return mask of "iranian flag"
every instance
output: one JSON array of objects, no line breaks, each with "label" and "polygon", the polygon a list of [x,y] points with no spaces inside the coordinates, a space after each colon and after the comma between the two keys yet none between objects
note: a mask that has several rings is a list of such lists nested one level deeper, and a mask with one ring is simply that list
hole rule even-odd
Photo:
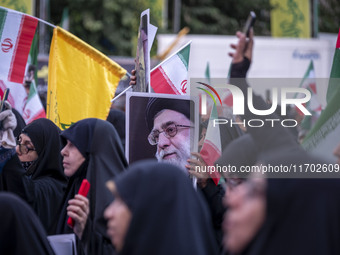
[{"label": "iranian flag", "polygon": [[[26,73],[28,77],[32,71],[34,76],[30,79],[31,82],[29,92],[25,101],[26,101],[24,106],[22,115],[24,119],[27,124],[39,118],[45,118],[46,116],[45,110],[41,102],[38,92],[36,84],[37,78],[37,73],[35,69],[38,65],[37,57],[38,53],[38,38],[36,35],[33,40],[32,45],[28,59],[26,67]],[[33,70],[31,70],[33,66]]]},{"label": "iranian flag", "polygon": [[45,118],[46,116],[45,110],[42,104],[36,87],[35,81],[34,79],[31,83],[30,90],[26,103],[24,107],[22,116],[27,124],[28,124],[34,120],[41,118]]},{"label": "iranian flag", "polygon": [[336,47],[334,55],[333,62],[327,94],[327,106],[322,112],[318,120],[303,142],[303,147],[308,151],[312,153],[322,157],[330,161],[335,161],[335,157],[333,155],[333,151],[340,142],[339,136],[340,132],[340,102],[339,104],[340,93],[340,30],[339,32]]},{"label": "iranian flag", "polygon": [[174,54],[165,60],[152,70],[150,75],[151,77],[151,86],[155,93],[185,95],[190,93],[190,90],[188,86],[188,68],[190,51],[190,47],[191,41],[184,46]]},{"label": "iranian flag", "polygon": [[229,89],[227,89],[223,88],[222,97],[221,95],[223,105],[225,105],[229,107],[233,107],[233,98],[232,94]]},{"label": "iranian flag", "polygon": [[336,44],[336,47],[333,59],[333,63],[330,76],[330,79],[327,91],[327,103],[331,103],[330,102],[335,95],[336,93],[339,89],[339,79],[336,78],[340,78],[340,37],[339,39],[340,32],[340,28]]},{"label": "iranian flag", "polygon": [[[214,166],[215,161],[221,156],[222,150],[221,141],[220,130],[219,125],[213,126],[214,119],[218,119],[217,109],[215,103],[212,108],[206,133],[206,135],[200,154],[202,158],[208,166]],[[218,184],[221,176],[220,173],[215,171],[216,172],[209,172],[210,176],[213,180],[216,185]]]},{"label": "iranian flag", "polygon": [[8,9],[0,8],[0,41],[1,45],[0,56],[1,61],[0,68],[0,79],[22,84],[24,78],[26,65],[32,42],[38,22],[36,18]]},{"label": "iranian flag", "polygon": [[38,118],[45,117],[45,111],[39,97],[34,79],[32,79],[29,91],[26,91],[23,84],[25,75],[28,71],[30,64],[36,64],[37,50],[37,40],[33,40],[38,22],[38,19],[16,11],[0,7],[0,39],[1,43],[0,58],[0,96],[2,96],[5,89],[8,88],[10,89],[8,100],[12,107],[16,109],[22,116],[27,124]]},{"label": "iranian flag", "polygon": [[[310,130],[314,125],[319,117],[321,113],[322,107],[320,102],[319,102],[317,94],[316,81],[314,67],[312,59],[305,74],[301,82],[300,87],[304,88],[309,90],[311,94],[311,99],[305,105],[304,103],[305,106],[312,115],[306,116],[304,118],[302,122],[301,123],[301,128],[304,130]],[[303,116],[303,114],[300,110],[300,109],[296,107],[297,112],[302,116]],[[306,95],[297,94],[296,98],[300,98],[305,96]]]}]

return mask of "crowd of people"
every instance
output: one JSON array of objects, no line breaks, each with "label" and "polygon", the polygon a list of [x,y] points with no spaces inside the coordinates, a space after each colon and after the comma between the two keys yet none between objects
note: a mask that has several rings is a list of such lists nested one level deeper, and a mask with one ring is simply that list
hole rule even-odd
[{"label": "crowd of people", "polygon": [[[340,180],[335,178],[316,179],[296,178],[266,178],[245,174],[224,174],[217,186],[208,173],[196,170],[207,165],[199,153],[208,125],[206,121],[201,123],[199,150],[194,152],[191,147],[195,127],[191,112],[190,100],[177,101],[165,98],[150,97],[145,110],[145,121],[149,133],[146,138],[151,146],[156,147],[155,160],[142,160],[129,165],[124,154],[125,142],[125,115],[121,111],[111,110],[107,120],[91,119],[80,120],[63,132],[49,119],[38,119],[26,126],[8,103],[7,109],[0,113],[1,126],[0,169],[0,214],[2,221],[0,244],[0,254],[56,254],[48,240],[47,236],[73,233],[76,238],[76,249],[78,254],[200,254],[204,255],[291,254],[340,254],[340,193]],[[248,127],[245,132],[236,126],[221,128],[222,156],[214,163],[219,165],[248,166],[269,164],[273,166],[310,163],[321,164],[323,160],[309,154],[302,149],[295,136],[288,129],[281,126],[273,127],[268,123],[260,128]],[[252,62],[253,34],[251,29],[249,36],[237,31],[238,44],[232,45],[230,83],[238,87],[247,96],[246,74]],[[268,109],[267,103],[259,96],[253,95],[253,104],[256,109]],[[91,186],[87,196],[77,194],[83,179],[87,179]],[[241,120],[253,119],[254,115],[246,106],[244,115],[238,116]],[[257,119],[280,118],[274,113],[269,116],[256,116]],[[333,150],[340,163],[340,138],[339,146]],[[136,84],[136,77],[132,76],[130,84]],[[68,223],[69,217],[73,219],[74,225]],[[196,177],[197,187],[192,183]]]}]

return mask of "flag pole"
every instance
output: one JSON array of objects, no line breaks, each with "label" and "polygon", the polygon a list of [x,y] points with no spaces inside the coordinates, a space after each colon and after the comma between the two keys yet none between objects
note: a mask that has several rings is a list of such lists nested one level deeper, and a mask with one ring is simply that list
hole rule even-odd
[{"label": "flag pole", "polygon": [[37,20],[53,28],[57,27],[56,26],[46,21],[36,17],[29,15],[27,15],[33,17],[37,19],[39,19]]},{"label": "flag pole", "polygon": [[56,26],[46,21],[31,15],[21,12],[11,9],[1,6],[0,5],[0,9],[4,9],[11,12],[15,12],[21,14],[23,14],[30,17],[34,18],[43,23],[51,27],[55,28]]},{"label": "flag pole", "polygon": [[131,84],[129,87],[124,90],[118,95],[114,97],[111,101],[111,104],[113,102],[127,92],[127,90],[128,90],[133,87],[132,86]]}]

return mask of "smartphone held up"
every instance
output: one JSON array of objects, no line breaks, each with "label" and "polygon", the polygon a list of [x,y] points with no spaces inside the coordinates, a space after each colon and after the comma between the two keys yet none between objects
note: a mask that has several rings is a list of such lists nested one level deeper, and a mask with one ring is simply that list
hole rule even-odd
[{"label": "smartphone held up", "polygon": [[246,37],[250,37],[249,36],[250,27],[251,29],[254,25],[256,20],[256,16],[255,12],[251,11],[250,11],[249,15],[243,29],[243,33],[246,34]]}]

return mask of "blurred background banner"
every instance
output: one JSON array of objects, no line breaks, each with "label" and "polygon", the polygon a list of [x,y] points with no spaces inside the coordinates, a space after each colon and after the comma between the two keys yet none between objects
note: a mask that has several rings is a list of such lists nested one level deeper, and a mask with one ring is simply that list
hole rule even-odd
[{"label": "blurred background banner", "polygon": [[1,6],[19,11],[30,15],[34,15],[34,12],[33,12],[35,4],[35,0],[0,0],[0,6]]},{"label": "blurred background banner", "polygon": [[273,9],[271,11],[271,33],[273,37],[286,37],[307,38],[311,37],[310,4],[310,0],[270,0],[270,3]]}]

